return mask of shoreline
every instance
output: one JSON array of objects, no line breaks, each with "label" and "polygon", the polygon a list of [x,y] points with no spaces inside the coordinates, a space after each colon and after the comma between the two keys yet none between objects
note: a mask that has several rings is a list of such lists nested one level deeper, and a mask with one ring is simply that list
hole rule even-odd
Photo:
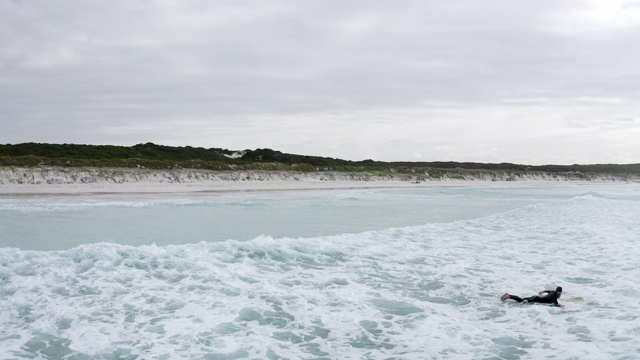
[{"label": "shoreline", "polygon": [[177,184],[173,183],[156,184],[150,183],[98,184],[75,184],[53,185],[48,184],[32,185],[0,185],[0,197],[24,196],[87,195],[85,196],[136,194],[186,194],[197,195],[216,194],[240,192],[262,192],[295,191],[367,189],[419,189],[465,187],[481,187],[485,188],[498,187],[532,187],[555,186],[621,185],[632,184],[628,182],[592,181],[489,181],[450,180],[446,181],[429,181],[417,183],[397,181],[271,181],[257,182],[253,181],[237,182],[220,182],[213,184]]},{"label": "shoreline", "polygon": [[121,169],[36,168],[0,168],[0,196],[59,195],[97,195],[137,193],[142,194],[157,194],[186,193],[197,194],[258,191],[280,191],[403,188],[411,189],[441,187],[492,187],[625,184],[640,183],[640,178],[635,176],[589,175],[570,173],[558,174],[535,172],[520,173],[506,172],[497,172],[453,173],[440,178],[427,178],[416,183],[417,176],[404,174],[385,176],[377,176],[367,173],[320,172],[308,173],[262,171],[245,171],[221,172],[187,169],[171,170]]}]

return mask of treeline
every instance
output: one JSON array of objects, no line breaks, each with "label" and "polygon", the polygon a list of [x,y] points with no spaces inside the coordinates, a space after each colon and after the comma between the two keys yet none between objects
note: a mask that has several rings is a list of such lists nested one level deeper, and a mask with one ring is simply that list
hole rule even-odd
[{"label": "treeline", "polygon": [[588,174],[640,174],[640,164],[550,165],[536,166],[506,163],[440,162],[383,162],[370,160],[352,161],[323,157],[288,154],[270,149],[245,150],[238,152],[220,148],[184,147],[176,147],[157,145],[152,143],[140,144],[131,147],[104,145],[54,144],[24,143],[13,145],[0,145],[0,166],[30,167],[49,166],[72,167],[92,167],[166,169],[185,168],[223,171],[234,170],[311,171],[362,171],[381,175],[391,173],[438,174],[449,170],[464,171],[503,171],[518,172],[535,171],[556,173],[577,172]]}]

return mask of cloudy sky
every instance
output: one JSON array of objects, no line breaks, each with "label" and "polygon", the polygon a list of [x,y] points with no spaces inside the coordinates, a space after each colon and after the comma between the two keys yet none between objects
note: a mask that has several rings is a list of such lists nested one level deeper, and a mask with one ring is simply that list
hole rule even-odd
[{"label": "cloudy sky", "polygon": [[334,157],[351,160],[508,162],[530,164],[640,163],[640,0],[419,0],[255,0],[127,0],[0,0],[0,144],[30,142],[129,145],[148,142],[176,146],[220,147],[234,150],[270,148],[290,153]]}]

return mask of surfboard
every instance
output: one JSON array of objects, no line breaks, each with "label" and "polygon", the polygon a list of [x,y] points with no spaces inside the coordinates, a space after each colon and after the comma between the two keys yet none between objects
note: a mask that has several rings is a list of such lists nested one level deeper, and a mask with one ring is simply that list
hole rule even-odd
[{"label": "surfboard", "polygon": [[564,301],[567,302],[581,302],[585,300],[581,297],[571,297],[573,298],[564,299],[560,299],[560,302]]}]

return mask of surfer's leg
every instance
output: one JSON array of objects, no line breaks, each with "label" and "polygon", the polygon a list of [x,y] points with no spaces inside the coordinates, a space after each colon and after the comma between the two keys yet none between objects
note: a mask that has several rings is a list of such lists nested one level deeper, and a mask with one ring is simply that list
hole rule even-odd
[{"label": "surfer's leg", "polygon": [[538,303],[542,302],[540,296],[532,296],[524,299],[522,300],[525,300],[530,303]]},{"label": "surfer's leg", "polygon": [[519,297],[520,296],[511,295],[507,293],[508,294],[503,295],[502,300],[503,301],[510,299],[514,300],[518,302],[522,302],[524,300]]}]

